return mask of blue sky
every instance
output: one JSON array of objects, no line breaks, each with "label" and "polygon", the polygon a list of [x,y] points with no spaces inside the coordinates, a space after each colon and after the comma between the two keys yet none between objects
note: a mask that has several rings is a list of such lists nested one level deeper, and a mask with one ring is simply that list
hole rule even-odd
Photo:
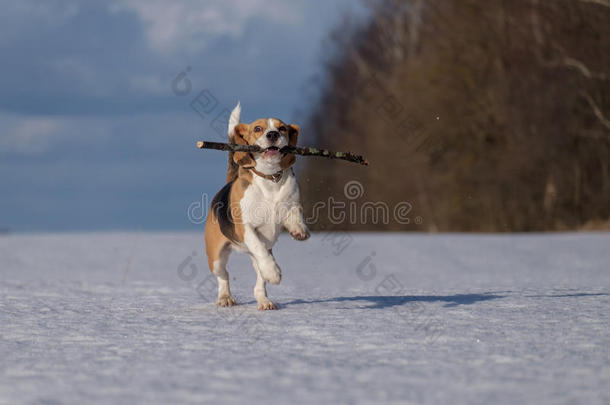
[{"label": "blue sky", "polygon": [[[270,115],[301,124],[315,88],[311,81],[321,71],[323,44],[331,29],[347,14],[361,13],[360,2],[353,0],[320,1],[243,0],[183,1],[140,0],[92,1],[43,0],[0,1],[0,51],[2,55],[0,86],[0,227],[11,231],[141,229],[198,229],[187,217],[187,206],[222,187],[227,157],[223,152],[197,150],[194,145],[197,139],[219,139],[225,135],[216,131],[228,110],[241,100],[244,122]],[[301,142],[308,141],[305,130]]]}]

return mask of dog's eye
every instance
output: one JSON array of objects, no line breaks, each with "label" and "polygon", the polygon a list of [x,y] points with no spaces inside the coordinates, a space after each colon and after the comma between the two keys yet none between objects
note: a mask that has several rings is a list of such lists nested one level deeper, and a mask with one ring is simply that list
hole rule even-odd
[{"label": "dog's eye", "polygon": [[262,127],[261,126],[257,126],[254,128],[254,132],[260,132],[262,131]]},{"label": "dog's eye", "polygon": [[286,132],[286,130],[287,130],[285,126],[281,126],[279,129],[280,132]]}]

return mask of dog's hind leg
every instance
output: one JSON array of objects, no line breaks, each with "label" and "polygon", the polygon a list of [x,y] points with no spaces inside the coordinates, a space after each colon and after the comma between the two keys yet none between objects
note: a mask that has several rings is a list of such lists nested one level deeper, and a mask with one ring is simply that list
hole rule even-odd
[{"label": "dog's hind leg", "polygon": [[208,257],[208,262],[211,272],[217,277],[218,287],[218,296],[217,305],[223,307],[235,305],[235,301],[230,292],[229,279],[229,275],[226,269],[226,266],[231,249],[227,240],[220,243],[213,243],[218,240],[207,240],[206,242],[206,249]]},{"label": "dog's hind leg", "polygon": [[231,251],[230,242],[222,233],[219,227],[217,220],[212,210],[208,216],[205,229],[205,242],[208,264],[211,272],[217,277],[218,285],[218,296],[217,305],[222,306],[231,306],[235,305],[235,301],[231,294],[229,286],[229,275],[226,269],[228,258]]},{"label": "dog's hind leg", "polygon": [[276,305],[272,301],[268,299],[266,289],[266,282],[262,276],[255,258],[251,256],[253,266],[256,272],[257,278],[256,283],[254,289],[254,296],[257,301],[259,310],[272,310],[277,309]]},{"label": "dog's hind leg", "polygon": [[227,245],[220,251],[217,259],[213,263],[212,271],[217,278],[218,284],[218,296],[217,305],[225,307],[235,305],[235,299],[231,296],[229,281],[229,274],[226,269],[226,266],[230,252],[230,247]]}]

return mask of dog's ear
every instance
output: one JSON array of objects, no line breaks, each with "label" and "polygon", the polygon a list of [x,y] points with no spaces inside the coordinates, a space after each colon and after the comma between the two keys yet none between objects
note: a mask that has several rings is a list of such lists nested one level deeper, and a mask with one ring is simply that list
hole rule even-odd
[{"label": "dog's ear", "polygon": [[300,129],[298,125],[294,124],[290,124],[289,126],[288,124],[289,136],[289,145],[292,146],[296,146]]},{"label": "dog's ear", "polygon": [[246,145],[248,144],[246,138],[248,131],[248,125],[243,123],[238,123],[240,124],[235,125],[232,136],[232,142],[237,144]]},{"label": "dog's ear", "polygon": [[[288,137],[290,146],[296,146],[300,129],[298,125],[294,124],[290,124],[288,127]],[[296,156],[293,154],[286,154],[282,159],[280,163],[280,167],[284,170],[292,166],[296,161]]]},{"label": "dog's ear", "polygon": [[[233,157],[233,161],[240,166],[249,167],[254,167],[255,163],[254,159],[251,153],[245,152],[234,152]],[[248,130],[248,125],[241,123],[236,125],[234,129],[234,133],[232,141],[237,144],[248,145],[248,143],[245,138],[245,136]]]}]

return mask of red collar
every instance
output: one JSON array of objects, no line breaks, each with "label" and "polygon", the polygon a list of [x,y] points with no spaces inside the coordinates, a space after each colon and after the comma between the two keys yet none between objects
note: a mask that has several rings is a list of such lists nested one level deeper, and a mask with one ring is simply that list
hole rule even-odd
[{"label": "red collar", "polygon": [[257,170],[253,167],[249,168],[249,170],[250,170],[257,175],[268,180],[275,182],[273,183],[277,183],[282,179],[284,170],[281,170],[271,175],[267,175]]}]

